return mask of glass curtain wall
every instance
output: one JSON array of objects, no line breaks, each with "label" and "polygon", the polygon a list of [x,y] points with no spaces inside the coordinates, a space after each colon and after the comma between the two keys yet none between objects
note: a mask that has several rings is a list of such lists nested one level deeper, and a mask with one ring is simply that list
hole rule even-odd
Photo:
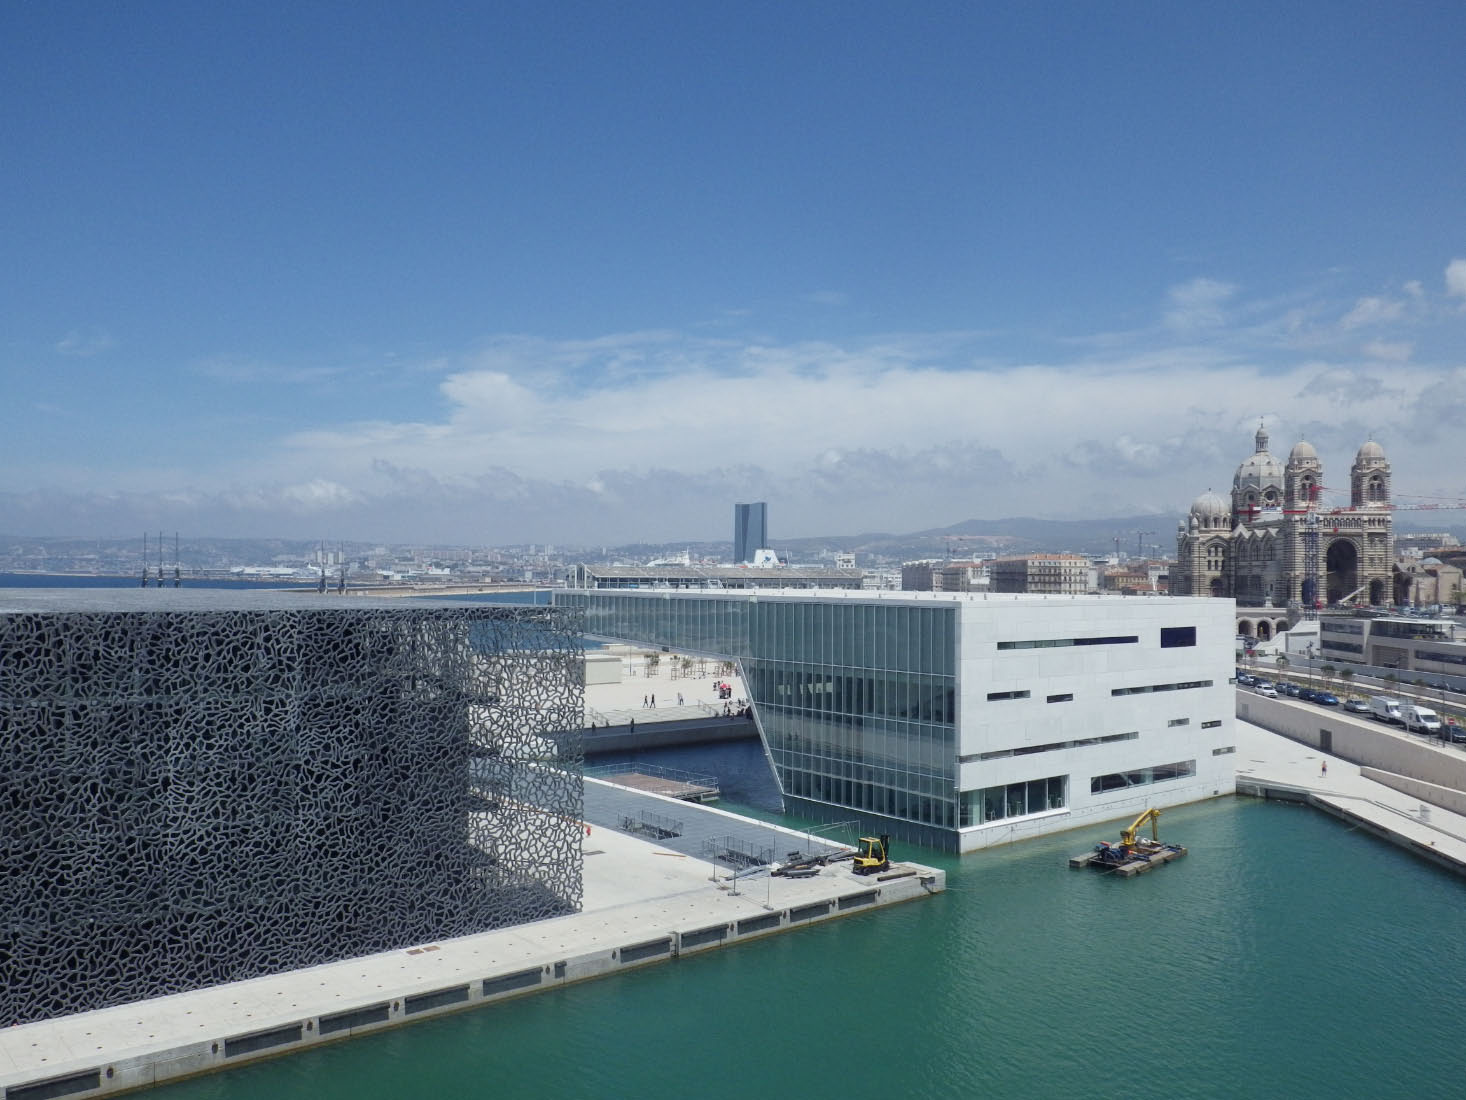
[{"label": "glass curtain wall", "polygon": [[838,599],[785,600],[754,597],[636,595],[594,592],[555,592],[555,602],[583,608],[586,633],[739,659],[780,784],[788,797],[887,817],[937,829],[956,829],[956,607]]}]

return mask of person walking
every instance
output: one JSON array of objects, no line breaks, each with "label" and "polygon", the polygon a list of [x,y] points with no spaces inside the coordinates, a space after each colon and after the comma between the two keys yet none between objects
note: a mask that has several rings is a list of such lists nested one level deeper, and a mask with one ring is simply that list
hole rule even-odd
[{"label": "person walking", "polygon": [[1327,776],[1327,761],[1322,759],[1321,764],[1321,777],[1326,778]]}]

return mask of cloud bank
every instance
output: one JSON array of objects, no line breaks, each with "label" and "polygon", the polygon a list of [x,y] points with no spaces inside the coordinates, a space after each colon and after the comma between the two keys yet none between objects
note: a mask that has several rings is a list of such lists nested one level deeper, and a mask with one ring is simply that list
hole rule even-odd
[{"label": "cloud bank", "polygon": [[[987,332],[898,333],[836,341],[790,341],[652,329],[570,341],[504,334],[464,353],[398,365],[381,390],[379,416],[331,421],[327,405],[310,425],[245,445],[209,473],[111,469],[95,461],[86,494],[0,484],[9,529],[29,533],[120,533],[163,525],[217,535],[266,534],[466,543],[553,542],[583,544],[727,538],[735,500],[768,500],[774,536],[917,530],[979,516],[1093,517],[1181,511],[1206,488],[1225,490],[1260,418],[1266,420],[1280,454],[1301,437],[1319,447],[1329,484],[1347,489],[1347,468],[1358,445],[1371,436],[1384,444],[1394,464],[1396,492],[1454,498],[1466,488],[1453,482],[1458,463],[1439,458],[1466,421],[1466,359],[1440,355],[1428,325],[1459,335],[1455,296],[1466,297],[1466,260],[1450,262],[1444,296],[1410,285],[1343,303],[1249,300],[1241,289],[1220,279],[1196,278],[1166,291],[1151,327],[1074,341],[1049,355],[1022,357]],[[357,382],[332,366],[264,372],[221,357],[193,371],[208,384]],[[433,415],[392,416],[407,387]]]}]

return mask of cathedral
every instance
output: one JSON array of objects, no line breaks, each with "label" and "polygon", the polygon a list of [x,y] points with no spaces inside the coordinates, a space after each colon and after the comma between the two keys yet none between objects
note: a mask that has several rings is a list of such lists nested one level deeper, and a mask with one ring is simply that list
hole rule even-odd
[{"label": "cathedral", "polygon": [[1349,506],[1331,507],[1325,500],[1324,470],[1314,448],[1307,442],[1296,443],[1284,464],[1268,452],[1269,434],[1260,425],[1255,437],[1255,452],[1236,469],[1230,500],[1210,491],[1197,498],[1177,533],[1178,561],[1171,574],[1170,591],[1176,595],[1230,596],[1241,606],[1307,608],[1336,604],[1388,604],[1393,598],[1393,538],[1389,464],[1380,445],[1370,440],[1359,448],[1350,473]]}]

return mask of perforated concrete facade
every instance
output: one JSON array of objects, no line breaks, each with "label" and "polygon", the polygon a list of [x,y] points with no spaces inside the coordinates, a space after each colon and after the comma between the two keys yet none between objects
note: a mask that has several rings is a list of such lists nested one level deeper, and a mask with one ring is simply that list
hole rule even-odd
[{"label": "perforated concrete facade", "polygon": [[579,727],[582,692],[578,616],[561,608],[457,606],[187,592],[41,593],[0,593],[0,971],[0,1026],[257,976],[576,911],[581,904],[581,765],[579,739],[544,735]]}]

